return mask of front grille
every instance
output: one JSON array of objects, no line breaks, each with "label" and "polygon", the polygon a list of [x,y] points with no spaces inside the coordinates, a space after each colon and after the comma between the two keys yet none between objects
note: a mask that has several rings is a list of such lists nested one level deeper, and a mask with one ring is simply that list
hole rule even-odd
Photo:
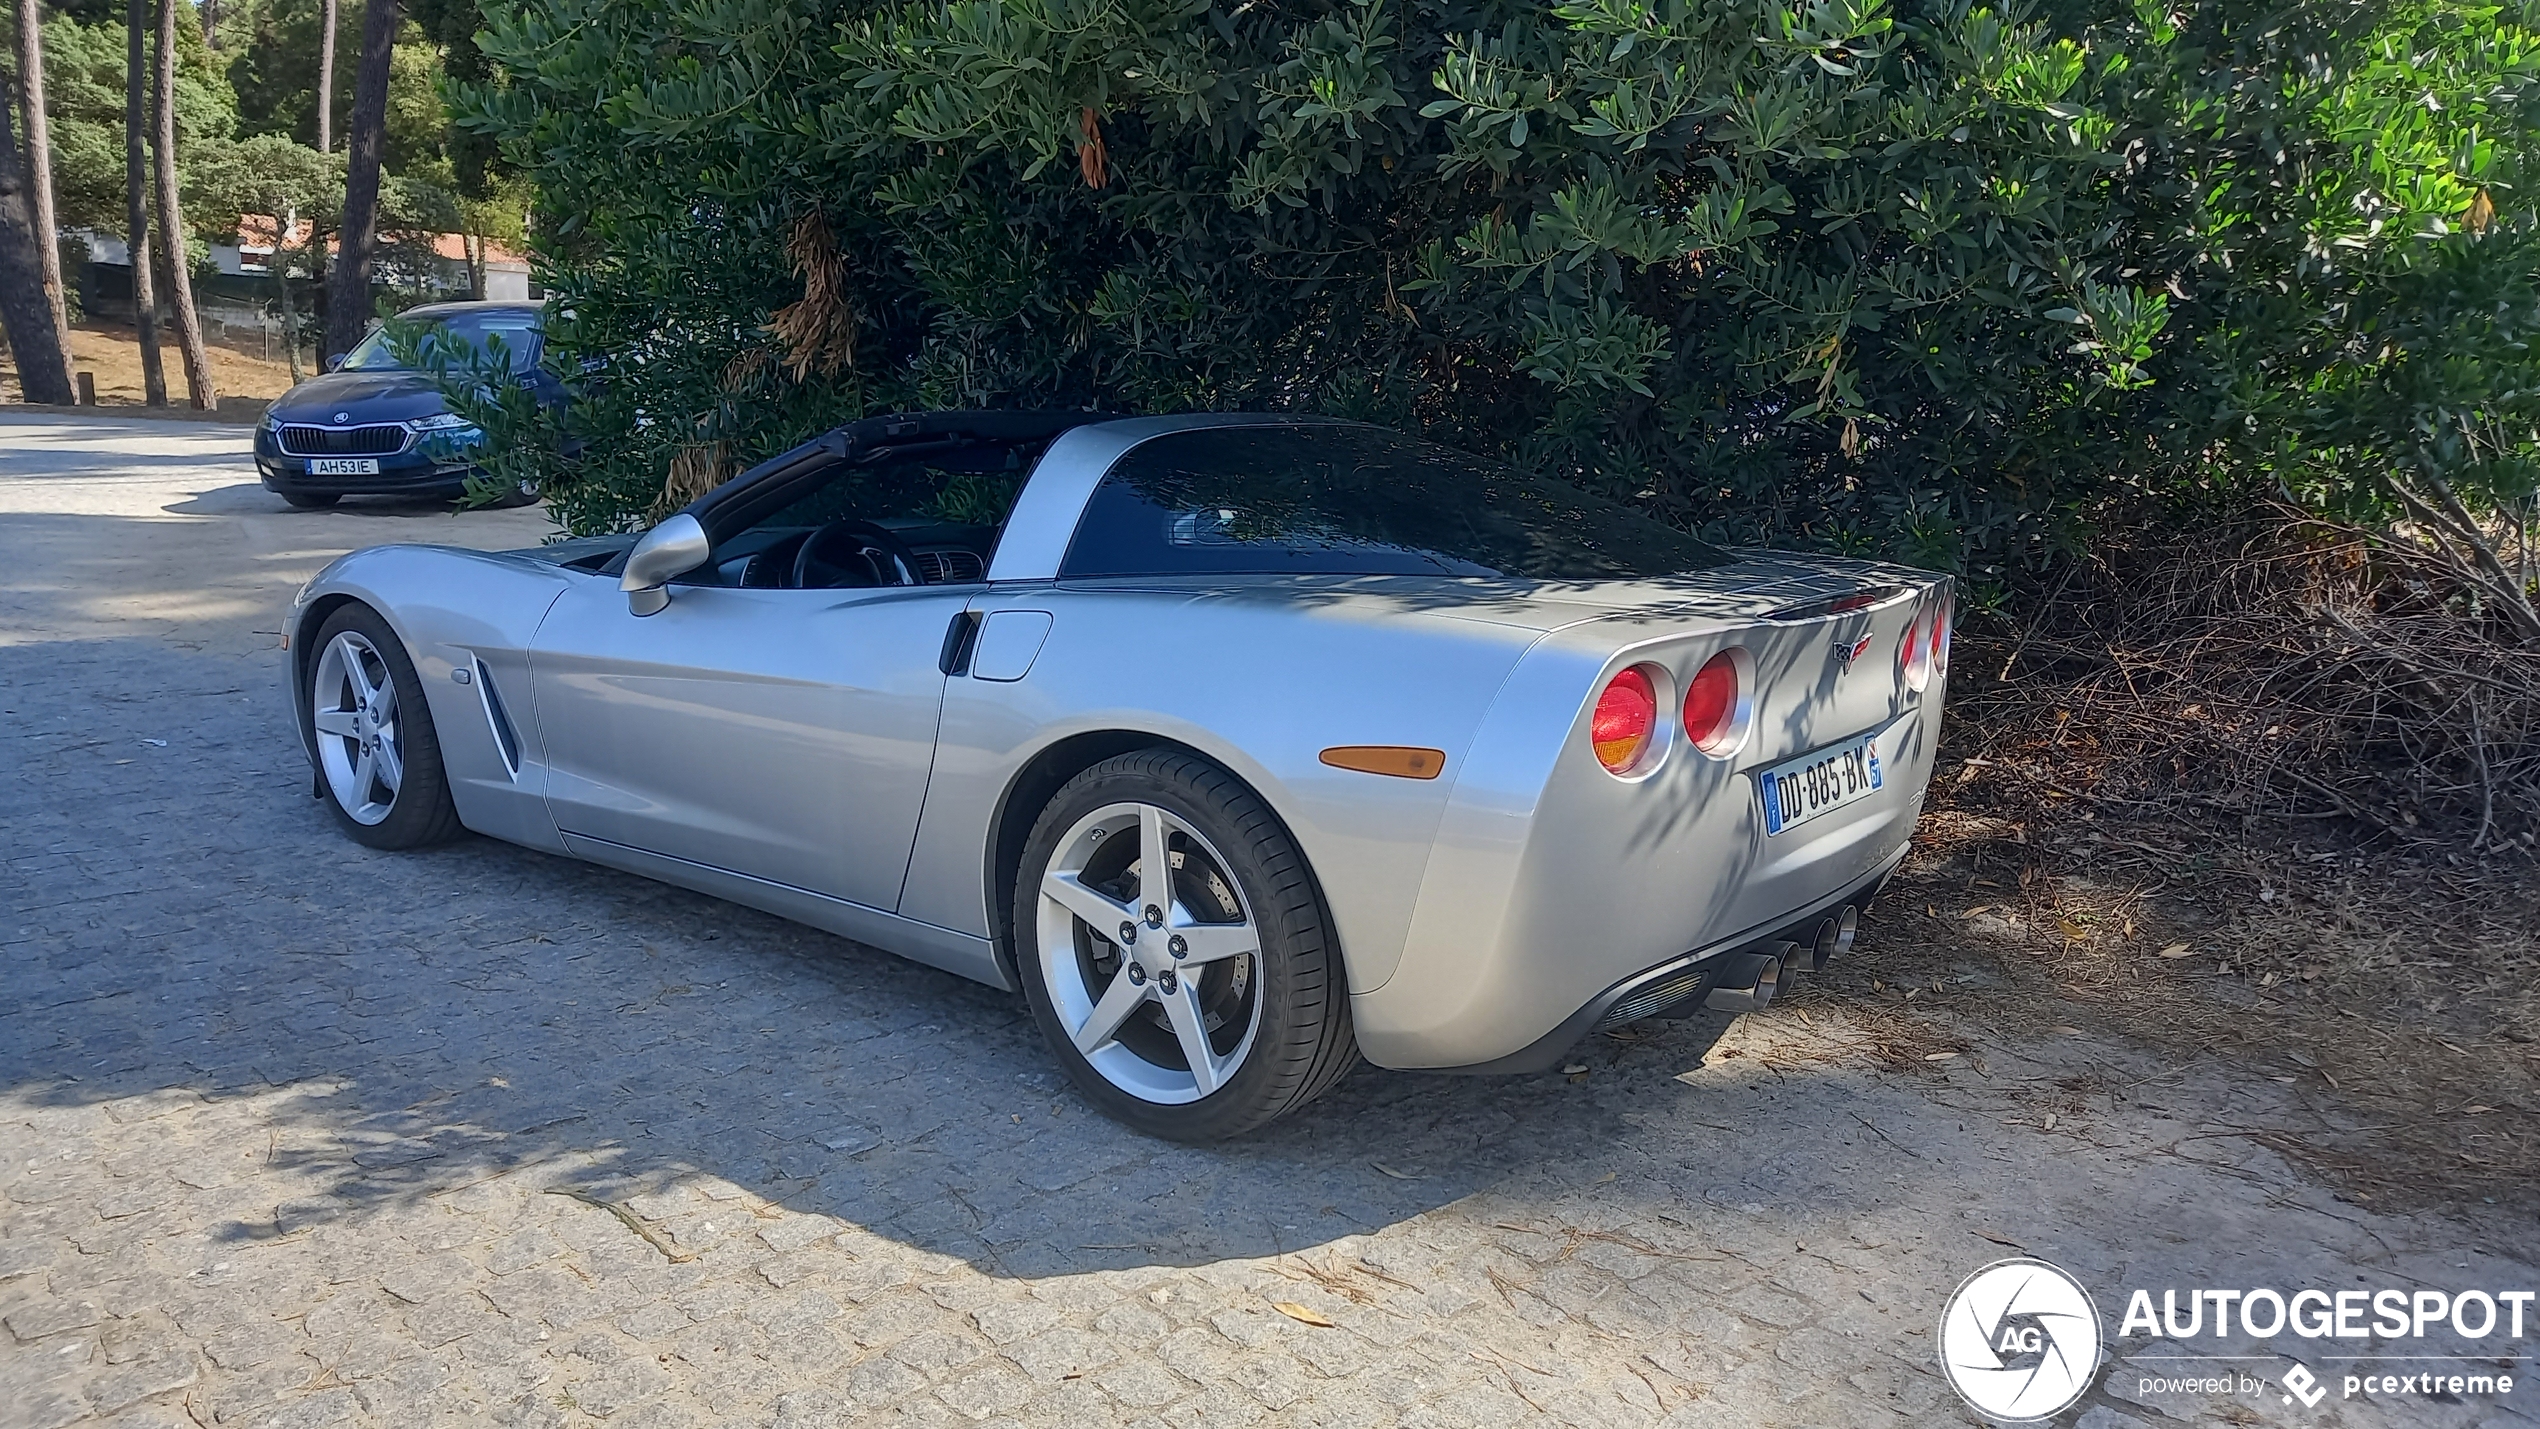
[{"label": "front grille", "polygon": [[977,581],[984,577],[984,561],[976,554],[966,550],[916,552],[916,572],[924,583],[937,584]]},{"label": "front grille", "polygon": [[285,454],[303,457],[382,455],[397,453],[405,444],[408,432],[400,423],[337,428],[302,425],[284,425],[280,431],[280,445]]}]

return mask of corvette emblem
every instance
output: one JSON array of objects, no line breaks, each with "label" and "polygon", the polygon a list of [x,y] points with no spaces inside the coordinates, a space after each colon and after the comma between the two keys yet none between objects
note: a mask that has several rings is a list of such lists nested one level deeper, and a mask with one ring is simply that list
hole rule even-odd
[{"label": "corvette emblem", "polygon": [[1837,642],[1834,651],[1836,663],[1841,667],[1848,669],[1868,654],[1874,636],[1866,634],[1848,644]]}]

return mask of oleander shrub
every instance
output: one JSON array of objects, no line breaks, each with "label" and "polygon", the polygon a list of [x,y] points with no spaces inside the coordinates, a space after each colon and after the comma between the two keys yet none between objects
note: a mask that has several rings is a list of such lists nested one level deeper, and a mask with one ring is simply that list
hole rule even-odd
[{"label": "oleander shrub", "polygon": [[2532,641],[2531,572],[2490,556],[2529,530],[2540,380],[2532,349],[2540,243],[2530,178],[2540,6],[2435,0],[1971,5],[1957,0],[1581,0],[1549,5],[1490,0],[937,0],[483,0],[490,78],[459,93],[462,119],[536,180],[554,362],[587,384],[566,431],[522,402],[481,401],[507,463],[535,471],[575,530],[623,527],[836,422],[883,409],[972,405],[1323,410],[1400,424],[1605,488],[1711,537],[1879,553],[1970,573],[1972,587],[2008,599],[2110,527],[2184,529],[2286,500],[2447,564],[2463,615]]}]

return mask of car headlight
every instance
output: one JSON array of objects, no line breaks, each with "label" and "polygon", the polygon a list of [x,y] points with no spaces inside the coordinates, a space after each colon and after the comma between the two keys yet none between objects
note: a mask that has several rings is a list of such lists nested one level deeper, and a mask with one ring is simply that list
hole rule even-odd
[{"label": "car headlight", "polygon": [[278,415],[268,411],[262,419],[260,424],[265,432],[277,435],[284,422]]},{"label": "car headlight", "polygon": [[447,412],[405,422],[408,429],[417,434],[445,433],[471,435],[480,434],[480,429],[475,424],[456,414]]}]

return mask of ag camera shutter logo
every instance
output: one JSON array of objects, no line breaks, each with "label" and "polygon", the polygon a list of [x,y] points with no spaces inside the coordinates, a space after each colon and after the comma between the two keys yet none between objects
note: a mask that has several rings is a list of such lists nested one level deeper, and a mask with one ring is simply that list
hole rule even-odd
[{"label": "ag camera shutter logo", "polygon": [[2044,1420],[2073,1405],[2091,1385],[2103,1351],[2102,1326],[2090,1296],[2072,1276],[2045,1261],[2017,1257],[1987,1265],[1969,1277],[1947,1301],[1939,1332],[1939,1354],[1945,1376],[1970,1406],[1989,1419],[2014,1423]]}]

